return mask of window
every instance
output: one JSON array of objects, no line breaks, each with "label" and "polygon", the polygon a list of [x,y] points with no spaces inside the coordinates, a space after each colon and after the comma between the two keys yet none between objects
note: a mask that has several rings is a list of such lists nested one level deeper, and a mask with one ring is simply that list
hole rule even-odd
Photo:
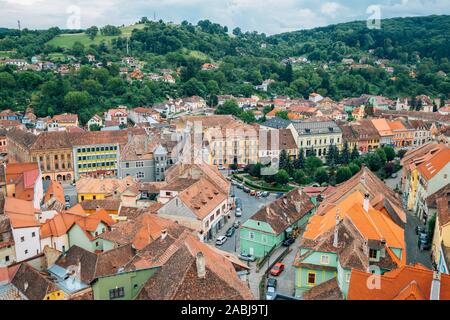
[{"label": "window", "polygon": [[125,167],[128,168],[130,167],[130,165],[127,161],[127,163],[125,163]]},{"label": "window", "polygon": [[136,175],[137,178],[144,178],[145,176],[144,172],[137,172]]},{"label": "window", "polygon": [[96,195],[93,195],[93,200],[96,200]]},{"label": "window", "polygon": [[369,252],[369,258],[372,259],[376,259],[377,257],[377,250],[373,249],[370,249]]},{"label": "window", "polygon": [[310,285],[315,285],[316,283],[316,274],[312,272],[309,272],[307,276],[307,284]]},{"label": "window", "polygon": [[24,242],[25,240],[24,236],[23,236],[20,238],[21,242]]},{"label": "window", "polygon": [[27,254],[28,254],[28,250],[25,250],[24,253]]},{"label": "window", "polygon": [[9,262],[10,259],[9,256],[5,256],[5,262]]},{"label": "window", "polygon": [[81,200],[84,201],[85,197],[83,196],[81,196]]},{"label": "window", "polygon": [[35,237],[36,234],[34,233],[36,232],[32,232],[32,237]]},{"label": "window", "polygon": [[144,162],[143,161],[140,161],[136,162],[136,167],[139,167],[137,168],[142,167],[144,166]]},{"label": "window", "polygon": [[329,256],[327,255],[321,255],[321,264],[329,264]]},{"label": "window", "polygon": [[249,238],[253,240],[255,237],[254,232],[249,232]]},{"label": "window", "polygon": [[111,300],[114,299],[124,297],[124,287],[118,287],[120,288],[110,289],[109,291],[109,295]]}]

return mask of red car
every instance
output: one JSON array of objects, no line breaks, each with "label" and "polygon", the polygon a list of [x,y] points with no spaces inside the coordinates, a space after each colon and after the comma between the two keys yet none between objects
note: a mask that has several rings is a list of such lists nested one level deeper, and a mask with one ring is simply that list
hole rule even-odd
[{"label": "red car", "polygon": [[285,266],[283,263],[279,262],[275,264],[270,271],[270,273],[271,275],[276,276],[280,275],[283,270],[284,270]]}]

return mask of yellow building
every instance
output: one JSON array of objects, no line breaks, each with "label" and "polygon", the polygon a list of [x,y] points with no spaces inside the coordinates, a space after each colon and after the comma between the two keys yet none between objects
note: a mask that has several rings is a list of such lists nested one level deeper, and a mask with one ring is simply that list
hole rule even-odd
[{"label": "yellow building", "polygon": [[333,121],[317,121],[313,122],[293,122],[286,128],[291,130],[292,134],[299,149],[303,149],[306,156],[314,155],[324,160],[329,149],[330,145],[334,145],[341,151],[343,142],[342,135],[342,129]]},{"label": "yellow building", "polygon": [[246,124],[236,120],[225,125],[208,129],[205,134],[205,139],[208,143],[209,147],[209,164],[214,165],[225,165],[236,164],[241,166],[258,162],[258,155],[259,143],[258,136],[259,126]]},{"label": "yellow building", "polygon": [[[432,256],[433,260],[438,266],[442,264],[446,257],[442,257],[442,252],[441,247],[450,248],[450,212],[449,208],[450,194],[450,186],[446,186],[431,196],[427,200],[427,206],[429,211],[436,211],[436,220],[434,233],[433,237],[432,248]],[[428,212],[428,214],[432,214],[432,212]]]},{"label": "yellow building", "polygon": [[53,291],[47,294],[46,295],[43,300],[65,300],[65,295],[64,291],[60,290],[55,290],[57,291]]},{"label": "yellow building", "polygon": [[85,200],[96,200],[113,199],[117,199],[129,188],[134,186],[135,184],[132,177],[129,176],[122,179],[105,178],[100,179],[96,178],[81,178],[76,182],[76,186],[78,198],[78,202],[81,202]]}]

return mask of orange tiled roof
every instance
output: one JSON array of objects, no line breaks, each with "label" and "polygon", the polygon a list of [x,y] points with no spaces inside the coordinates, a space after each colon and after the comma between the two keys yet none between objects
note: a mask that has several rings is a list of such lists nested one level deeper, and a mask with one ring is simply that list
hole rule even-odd
[{"label": "orange tiled roof", "polygon": [[402,122],[398,120],[396,121],[389,121],[388,123],[391,130],[394,131],[406,130],[406,129]]},{"label": "orange tiled roof", "polygon": [[6,197],[5,200],[4,212],[9,218],[12,226],[14,228],[39,227],[39,222],[36,218],[35,213],[35,209],[32,201],[28,201],[10,197]]},{"label": "orange tiled roof", "polygon": [[[431,291],[431,285],[433,277],[433,271],[426,268],[420,264],[416,264],[402,267],[386,273],[380,276],[380,289],[372,289],[367,286],[367,281],[373,274],[364,272],[356,269],[352,269],[348,293],[348,300],[429,300]],[[444,274],[440,274],[440,300],[450,300],[450,275]]]},{"label": "orange tiled roof", "polygon": [[64,190],[61,184],[57,181],[51,181],[46,193],[45,192],[44,199],[44,204],[48,201],[53,197],[57,199],[60,202],[64,204],[65,202]]},{"label": "orange tiled roof", "polygon": [[417,168],[422,175],[423,175],[426,180],[430,180],[432,178],[446,166],[450,161],[450,148],[446,148],[441,150],[428,160],[424,162],[420,165]]},{"label": "orange tiled roof", "polygon": [[302,237],[313,240],[335,227],[336,223],[336,212],[339,212],[340,219],[344,219],[344,217],[348,217],[364,238],[368,240],[385,240],[388,247],[401,248],[403,252],[402,257],[402,262],[406,261],[406,257],[404,237],[404,230],[393,221],[387,214],[375,209],[370,205],[367,213],[363,208],[364,195],[359,191],[355,191],[341,201],[334,207],[322,215],[314,215],[310,220]]}]

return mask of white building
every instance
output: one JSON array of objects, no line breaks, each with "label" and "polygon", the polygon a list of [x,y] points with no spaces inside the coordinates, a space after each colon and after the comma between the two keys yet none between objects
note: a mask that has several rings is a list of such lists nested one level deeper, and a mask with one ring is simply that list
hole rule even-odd
[{"label": "white building", "polygon": [[6,197],[5,202],[5,214],[10,218],[12,232],[15,244],[15,250],[16,262],[20,262],[33,257],[36,255],[41,253],[40,232],[39,213],[33,206],[33,202],[10,197]]}]

